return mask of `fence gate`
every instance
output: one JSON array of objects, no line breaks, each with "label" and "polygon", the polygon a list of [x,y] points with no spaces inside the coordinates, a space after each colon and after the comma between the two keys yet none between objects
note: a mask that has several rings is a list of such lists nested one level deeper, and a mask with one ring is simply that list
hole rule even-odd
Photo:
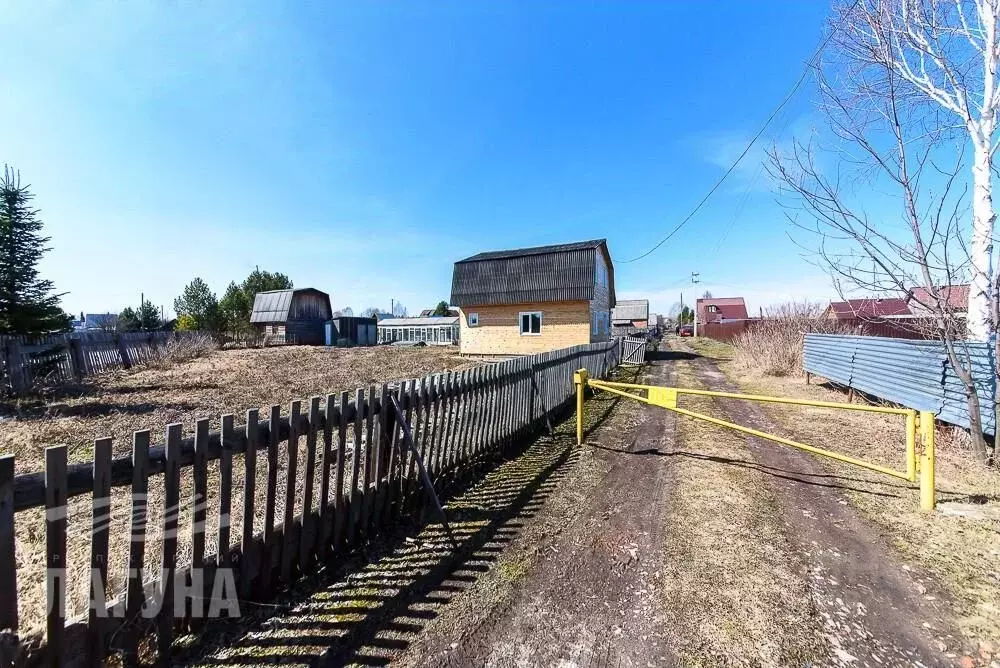
[{"label": "fence gate", "polygon": [[622,355],[621,363],[624,365],[641,365],[645,363],[646,341],[644,338],[632,337],[621,337]]},{"label": "fence gate", "polygon": [[[936,504],[935,483],[935,455],[934,432],[935,418],[933,412],[902,408],[807,400],[687,388],[654,386],[590,379],[586,369],[581,369],[574,374],[574,381],[577,391],[577,443],[582,444],[584,439],[583,420],[584,390],[588,387],[663,408],[678,414],[731,429],[746,434],[876,472],[912,483],[920,482],[920,505],[922,509],[933,510]],[[904,436],[906,469],[902,471],[880,464],[859,459],[749,427],[683,408],[679,404],[679,399],[687,395],[779,404],[804,406],[895,415],[905,419]],[[916,449],[918,429],[922,448],[919,458]],[[623,357],[632,349],[626,347],[623,339]]]}]

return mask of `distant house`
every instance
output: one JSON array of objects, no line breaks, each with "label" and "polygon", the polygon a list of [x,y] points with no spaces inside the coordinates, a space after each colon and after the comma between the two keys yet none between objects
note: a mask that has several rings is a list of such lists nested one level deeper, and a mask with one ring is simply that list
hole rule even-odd
[{"label": "distant house", "polygon": [[[945,303],[950,311],[959,317],[965,317],[967,313],[970,287],[968,283],[967,284],[951,285],[937,286],[935,290],[937,297]],[[915,287],[910,289],[906,298],[907,305],[914,316],[930,316],[933,312],[933,307],[936,302],[930,291],[924,287]]]},{"label": "distant house", "polygon": [[460,309],[460,349],[462,354],[487,355],[513,355],[538,353],[608,339],[610,334],[610,309],[615,306],[614,271],[605,239],[574,243],[480,253],[455,263],[450,303]]},{"label": "distant house", "polygon": [[313,288],[305,288],[260,292],[256,294],[251,317],[251,324],[259,333],[263,334],[268,343],[323,345],[325,337],[325,322],[331,319],[332,311],[329,294]]},{"label": "distant house", "polygon": [[827,319],[840,320],[867,319],[881,319],[908,318],[913,316],[906,299],[894,298],[864,298],[835,302],[831,302],[821,317]]},{"label": "distant house", "polygon": [[417,343],[422,342],[429,345],[445,345],[458,344],[460,333],[458,316],[431,316],[412,318],[389,318],[378,321],[378,342],[385,344],[401,342],[406,343]]},{"label": "distant house", "polygon": [[748,314],[743,297],[727,298],[718,298],[710,297],[696,300],[696,314],[698,325],[729,320],[748,320]]},{"label": "distant house", "polygon": [[[437,309],[425,309],[420,312],[419,317],[444,317],[442,316],[434,316],[434,311]],[[458,310],[449,308],[447,314],[448,317],[457,317],[459,314]]]},{"label": "distant house", "polygon": [[86,313],[82,325],[82,329],[93,331],[112,331],[116,329],[118,318],[118,314],[114,313],[97,313],[99,314]]},{"label": "distant house", "polygon": [[649,325],[649,305],[648,300],[622,300],[617,302],[611,313],[612,331],[626,333],[638,329],[646,329]]}]

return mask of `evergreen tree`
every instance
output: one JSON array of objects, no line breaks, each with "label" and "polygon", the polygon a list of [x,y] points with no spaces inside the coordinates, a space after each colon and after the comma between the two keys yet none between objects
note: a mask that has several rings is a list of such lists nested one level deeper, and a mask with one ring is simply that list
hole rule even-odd
[{"label": "evergreen tree", "polygon": [[449,306],[447,302],[441,300],[437,305],[432,314],[434,316],[449,316]]},{"label": "evergreen tree", "polygon": [[71,319],[59,306],[60,294],[53,294],[53,282],[39,278],[37,267],[38,262],[49,249],[44,246],[50,239],[41,235],[43,224],[37,217],[38,211],[30,206],[32,195],[27,186],[21,186],[19,174],[5,165],[3,176],[0,180],[0,334],[38,334],[70,330]]},{"label": "evergreen tree", "polygon": [[219,311],[226,331],[235,334],[243,333],[249,330],[250,326],[249,322],[252,308],[252,299],[249,299],[243,289],[233,281],[227,288],[222,298],[219,302]]},{"label": "evergreen tree", "polygon": [[132,332],[140,330],[140,320],[136,310],[131,307],[126,307],[119,313],[117,326],[119,331],[124,332]]},{"label": "evergreen tree", "polygon": [[215,295],[201,278],[197,277],[185,287],[181,296],[176,298],[174,302],[174,309],[179,316],[186,315],[193,318],[199,330],[210,331],[217,331],[219,324],[219,306]]},{"label": "evergreen tree", "polygon": [[137,313],[139,328],[143,331],[154,331],[160,329],[162,324],[159,310],[149,301],[145,301],[140,307]]}]

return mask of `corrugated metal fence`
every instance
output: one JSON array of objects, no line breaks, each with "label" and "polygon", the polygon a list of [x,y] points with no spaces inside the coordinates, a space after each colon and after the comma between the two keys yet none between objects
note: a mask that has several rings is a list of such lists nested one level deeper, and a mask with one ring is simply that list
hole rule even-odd
[{"label": "corrugated metal fence", "polygon": [[[923,341],[865,336],[851,336],[809,333],[805,336],[804,353],[804,370],[822,376],[838,384],[914,409],[934,412],[939,419],[968,428],[969,420],[964,387],[948,361],[944,343],[937,341]],[[995,377],[988,343],[960,342],[960,356],[968,355],[976,384],[985,431],[990,434],[995,433],[995,416],[992,405]]]}]

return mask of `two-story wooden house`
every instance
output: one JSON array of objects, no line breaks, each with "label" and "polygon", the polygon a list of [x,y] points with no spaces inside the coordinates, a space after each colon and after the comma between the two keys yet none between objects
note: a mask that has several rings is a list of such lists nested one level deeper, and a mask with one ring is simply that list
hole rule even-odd
[{"label": "two-story wooden house", "polygon": [[610,311],[615,306],[614,270],[605,239],[504,251],[484,252],[456,262],[454,266],[451,304],[460,308],[460,352],[471,355],[514,355],[538,353],[608,339],[610,334]]}]

